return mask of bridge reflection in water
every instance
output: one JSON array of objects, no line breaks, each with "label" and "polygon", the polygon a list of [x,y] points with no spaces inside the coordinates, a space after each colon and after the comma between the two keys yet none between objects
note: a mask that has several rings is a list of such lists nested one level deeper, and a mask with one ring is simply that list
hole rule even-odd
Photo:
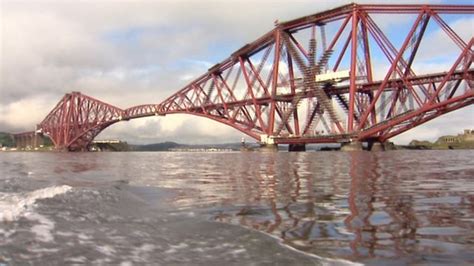
[{"label": "bridge reflection in water", "polygon": [[[368,262],[386,260],[411,263],[425,259],[452,263],[470,256],[465,244],[473,240],[474,219],[472,187],[461,185],[468,180],[468,172],[461,167],[451,171],[449,179],[443,175],[459,158],[444,158],[446,154],[424,153],[425,162],[411,159],[423,155],[416,152],[373,153],[362,152],[347,153],[330,153],[266,154],[253,157],[241,156],[228,168],[228,177],[217,176],[209,165],[196,169],[196,180],[181,180],[200,194],[198,202],[185,193],[180,195],[176,203],[182,208],[201,206],[210,207],[211,218],[217,221],[240,225],[268,233],[282,239],[284,243],[303,251],[319,255]],[[327,167],[329,161],[334,167]],[[419,164],[425,164],[420,169]]]}]

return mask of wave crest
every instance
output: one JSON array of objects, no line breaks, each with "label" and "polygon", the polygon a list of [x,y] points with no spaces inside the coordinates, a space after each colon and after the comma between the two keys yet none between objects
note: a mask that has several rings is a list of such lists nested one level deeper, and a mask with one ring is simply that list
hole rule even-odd
[{"label": "wave crest", "polygon": [[61,186],[56,186],[48,187],[29,192],[17,193],[0,193],[0,222],[11,221],[17,220],[23,213],[39,199],[51,198],[57,195],[66,193],[73,188],[66,185]]}]

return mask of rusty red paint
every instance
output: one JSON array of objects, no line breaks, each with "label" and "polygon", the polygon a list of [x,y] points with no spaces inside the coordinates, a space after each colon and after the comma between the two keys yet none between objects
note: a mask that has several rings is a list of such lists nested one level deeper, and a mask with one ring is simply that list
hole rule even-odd
[{"label": "rusty red paint", "polygon": [[[277,144],[295,144],[374,140],[384,141],[416,126],[446,113],[472,104],[474,100],[472,58],[473,37],[466,43],[446,23],[440,15],[449,14],[474,14],[474,5],[363,5],[351,4],[316,14],[277,24],[274,29],[255,41],[245,46],[192,82],[159,104],[141,105],[124,110],[76,92],[66,95],[39,126],[43,133],[49,135],[58,149],[85,150],[98,133],[115,122],[149,116],[183,113],[209,118],[232,127],[258,140],[262,134],[272,136]],[[418,61],[416,55],[428,23],[436,26],[459,47],[460,52],[454,63],[445,72],[416,75],[411,67]],[[394,42],[371,17],[375,14],[410,14],[416,17],[398,50]],[[305,48],[303,42],[297,38],[297,34],[306,34],[314,39],[316,30],[323,32],[325,25],[334,25],[328,45],[322,44],[327,50],[319,50],[319,59],[315,61],[316,51],[310,47]],[[317,83],[313,76],[321,75],[323,67],[336,71],[345,68],[351,70],[349,82],[339,84]],[[379,50],[390,66],[380,81],[375,81],[373,65],[374,48]],[[413,102],[413,109],[406,105],[410,97]],[[360,69],[366,74],[356,73]],[[348,63],[343,67],[345,57]]]}]

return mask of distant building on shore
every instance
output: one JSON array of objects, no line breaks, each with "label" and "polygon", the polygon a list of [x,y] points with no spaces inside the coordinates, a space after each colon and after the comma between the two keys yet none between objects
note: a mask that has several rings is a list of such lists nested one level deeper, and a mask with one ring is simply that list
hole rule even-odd
[{"label": "distant building on shore", "polygon": [[470,129],[465,129],[464,132],[457,135],[447,135],[439,137],[436,142],[432,143],[428,141],[422,141],[414,140],[410,142],[408,148],[413,149],[474,149],[474,130]]},{"label": "distant building on shore", "polygon": [[470,142],[474,142],[474,130],[469,129],[465,129],[463,133],[456,136],[450,135],[443,136],[439,138],[438,139],[436,142],[438,144],[448,144],[459,143]]}]

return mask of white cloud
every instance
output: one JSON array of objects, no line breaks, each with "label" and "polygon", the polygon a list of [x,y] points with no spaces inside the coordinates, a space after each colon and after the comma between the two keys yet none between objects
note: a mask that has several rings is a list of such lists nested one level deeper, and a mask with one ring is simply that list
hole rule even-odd
[{"label": "white cloud", "polygon": [[52,99],[44,95],[39,95],[27,98],[4,105],[0,105],[0,113],[2,114],[0,117],[0,125],[6,125],[14,130],[27,130],[31,131],[35,130],[36,124],[42,121],[44,117],[48,114],[49,110],[52,109],[51,103]]},{"label": "white cloud", "polygon": [[[434,29],[432,33],[426,36],[422,41],[420,45],[420,49],[418,53],[418,56],[426,60],[431,60],[439,58],[447,54],[453,54],[460,55],[461,50],[449,36],[445,31],[441,29],[433,17],[429,23]],[[455,33],[467,44],[473,36],[474,28],[474,18],[470,17],[458,19],[448,23]],[[451,64],[454,62],[450,62]]]},{"label": "white cloud", "polygon": [[100,133],[97,139],[112,139],[121,136],[130,143],[135,144],[144,144],[156,142],[172,141],[189,144],[222,143],[239,142],[243,134],[228,126],[206,118],[195,116],[180,114],[172,114],[164,117],[153,117],[117,123]]}]

